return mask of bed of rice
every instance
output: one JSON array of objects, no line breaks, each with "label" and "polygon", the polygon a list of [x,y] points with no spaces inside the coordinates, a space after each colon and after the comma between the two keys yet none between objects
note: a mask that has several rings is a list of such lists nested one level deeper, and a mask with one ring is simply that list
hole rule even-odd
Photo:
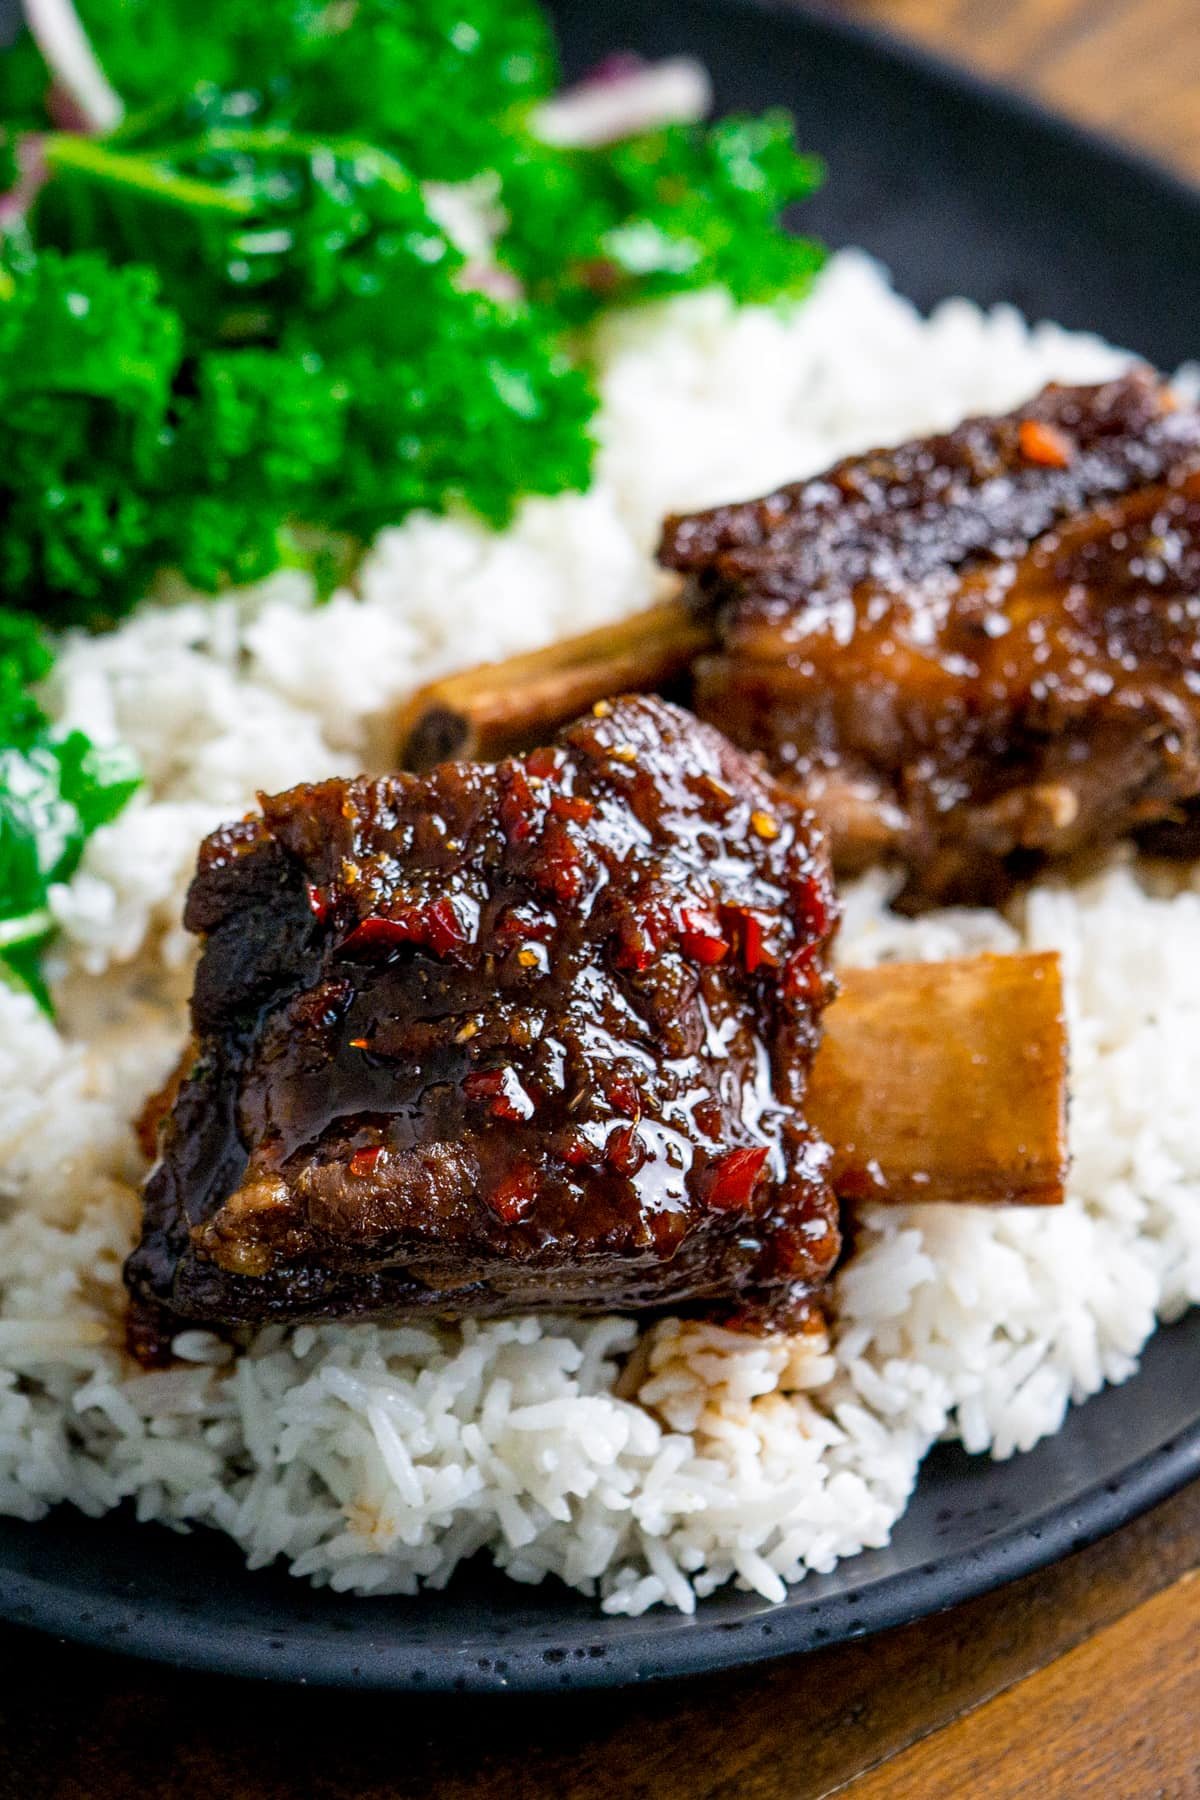
[{"label": "bed of rice", "polygon": [[1154,1324],[1200,1299],[1200,1139],[1193,1080],[1200,1063],[1200,883],[1164,879],[1120,856],[1078,882],[1041,885],[1009,913],[947,912],[913,923],[888,913],[886,882],[872,877],[848,892],[844,960],[947,956],[977,947],[1056,946],[1064,954],[1072,1015],[1071,1198],[1055,1213],[932,1208],[872,1212],[840,1283],[830,1344],[748,1340],[705,1326],[532,1318],[441,1329],[324,1328],[266,1332],[236,1361],[206,1333],[185,1332],[170,1371],[141,1374],[123,1355],[120,1265],[135,1230],[140,1165],[128,1122],[175,1055],[189,970],[178,910],[199,835],[267,788],[385,762],[387,713],[414,684],[456,663],[509,653],[643,604],[655,590],[650,551],[662,511],[746,495],[854,449],[1019,401],[1049,377],[1097,379],[1121,360],[1099,341],[953,301],[922,321],[861,256],[836,258],[811,301],[789,317],[698,295],[605,327],[602,477],[587,496],[532,502],[501,537],[462,521],[413,520],[375,545],[357,593],[314,609],[303,579],[289,575],[215,604],[178,595],[146,608],[112,635],[69,645],[54,675],[53,711],[64,720],[133,743],[148,775],[145,795],[92,842],[77,878],[57,894],[59,1029],[0,988],[0,1510],[33,1519],[63,1500],[96,1514],[131,1498],[142,1518],[210,1524],[236,1538],[255,1567],[283,1556],[295,1573],[341,1590],[387,1592],[443,1583],[460,1560],[483,1548],[518,1581],[555,1575],[629,1614],[663,1601],[683,1609],[731,1578],[775,1599],[804,1574],[886,1539],[936,1438],[1005,1457],[1057,1429],[1069,1404],[1129,1375]]}]

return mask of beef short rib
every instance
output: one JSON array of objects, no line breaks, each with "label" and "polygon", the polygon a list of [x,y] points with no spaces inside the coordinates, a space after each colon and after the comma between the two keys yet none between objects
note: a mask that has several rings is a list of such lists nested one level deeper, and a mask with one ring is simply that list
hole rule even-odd
[{"label": "beef short rib", "polygon": [[697,664],[695,706],[742,746],[762,752],[776,775],[805,793],[831,833],[836,864],[849,872],[887,856],[910,870],[909,899],[986,901],[1047,860],[1144,827],[1180,825],[1200,790],[1200,414],[1179,406],[1146,370],[1091,388],[1052,387],[1008,417],[969,420],[948,434],[849,459],[820,476],[752,502],[667,520],[660,557],[688,577],[691,606],[716,613],[720,649]]},{"label": "beef short rib", "polygon": [[561,733],[554,746],[492,766],[446,762],[426,775],[328,782],[263,800],[261,814],[218,831],[203,844],[185,918],[204,939],[193,999],[194,1058],[159,1132],[159,1159],[145,1186],[143,1235],[126,1268],[141,1313],[222,1326],[281,1320],[485,1315],[541,1309],[687,1309],[774,1323],[803,1319],[839,1247],[827,1146],[803,1121],[805,1087],[831,982],[826,961],[836,915],[820,833],[773,781],[712,729],[655,698],[607,703]]}]

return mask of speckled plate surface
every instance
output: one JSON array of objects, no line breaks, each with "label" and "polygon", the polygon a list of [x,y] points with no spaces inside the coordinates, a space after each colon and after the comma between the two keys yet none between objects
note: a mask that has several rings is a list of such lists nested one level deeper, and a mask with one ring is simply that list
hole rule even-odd
[{"label": "speckled plate surface", "polygon": [[[298,1682],[459,1691],[614,1685],[708,1670],[815,1647],[924,1616],[1034,1569],[1111,1530],[1200,1474],[1200,1312],[1153,1338],[1137,1377],[1071,1413],[1060,1433],[1028,1455],[998,1465],[945,1446],[927,1460],[915,1498],[886,1550],[867,1553],[801,1585],[779,1607],[731,1590],[718,1593],[690,1619],[661,1610],[633,1620],[604,1617],[593,1604],[552,1586],[523,1590],[480,1567],[461,1574],[446,1592],[408,1600],[367,1600],[320,1593],[278,1571],[249,1574],[232,1544],[206,1533],[184,1538],[119,1517],[90,1522],[65,1509],[34,1527],[0,1519],[0,1616],[69,1638],[196,1668]],[[555,7],[570,72],[617,48],[698,54],[714,73],[720,108],[785,104],[798,115],[801,141],[825,154],[833,172],[826,192],[804,211],[805,226],[835,244],[860,243],[891,264],[900,287],[923,305],[949,293],[1015,301],[1028,313],[1098,330],[1168,368],[1200,349],[1200,194],[1139,159],[907,49],[790,7],[726,0],[563,0]]]}]

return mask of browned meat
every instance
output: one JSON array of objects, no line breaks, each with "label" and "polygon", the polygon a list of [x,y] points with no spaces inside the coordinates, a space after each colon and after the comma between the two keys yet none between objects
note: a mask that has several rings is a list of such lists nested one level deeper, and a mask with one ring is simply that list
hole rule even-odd
[{"label": "browned meat", "polygon": [[763,751],[775,774],[804,791],[831,833],[837,866],[850,871],[886,855],[908,864],[912,899],[986,899],[1043,861],[1147,825],[1180,820],[1200,788],[1200,415],[1174,408],[1165,391],[1144,370],[1094,389],[1049,388],[1013,416],[968,421],[952,433],[860,457],[759,501],[667,521],[661,560],[689,575],[692,605],[717,609],[721,650],[698,663],[695,706],[742,746]]},{"label": "browned meat", "polygon": [[709,728],[657,699],[625,699],[569,727],[553,747],[493,766],[445,763],[424,777],[329,782],[262,801],[262,815],[217,832],[203,845],[185,916],[205,940],[192,1003],[197,1056],[160,1135],[161,1159],[146,1185],[143,1237],[126,1276],[143,1309],[220,1324],[277,1319],[486,1314],[540,1308],[691,1308],[767,1320],[800,1318],[831,1267],[839,1243],[826,1149],[801,1112],[822,1009],[833,990],[825,959],[836,920],[825,855],[814,826],[759,769]]}]

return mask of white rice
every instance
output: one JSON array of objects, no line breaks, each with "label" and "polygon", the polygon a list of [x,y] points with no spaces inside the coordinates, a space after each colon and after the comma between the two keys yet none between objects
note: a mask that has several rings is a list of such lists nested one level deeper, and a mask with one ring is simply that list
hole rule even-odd
[{"label": "white rice", "polygon": [[527,1319],[456,1327],[270,1329],[239,1359],[203,1331],[184,1332],[169,1372],[139,1373],[123,1355],[120,1265],[135,1232],[140,1165],[128,1122],[177,1049],[189,969],[178,909],[200,834],[266,789],[387,761],[387,717],[412,686],[457,663],[504,655],[642,605],[656,587],[650,551],[662,511],[747,495],[856,449],[1017,402],[1049,378],[1102,378],[1122,360],[1099,341],[953,301],[922,321],[860,255],[838,256],[809,303],[790,316],[702,295],[607,323],[601,338],[604,394],[602,476],[588,496],[530,502],[503,536],[462,520],[415,519],[379,539],[354,594],[315,608],[304,580],[289,574],[229,599],[148,605],[114,634],[70,643],[53,676],[57,718],[134,744],[147,774],[146,792],[90,845],[80,873],[55,895],[60,1030],[0,988],[0,1510],[34,1519],[64,1500],[95,1514],[132,1499],[141,1518],[216,1526],[239,1541],[253,1567],[283,1557],[296,1574],[353,1593],[442,1585],[462,1558],[484,1549],[518,1581],[555,1575],[621,1613],[665,1603],[685,1609],[729,1579],[776,1599],[790,1582],[888,1538],[930,1445],[942,1435],[1003,1457],[1058,1429],[1068,1405],[1131,1373],[1155,1322],[1200,1299],[1200,1138],[1192,1086],[1200,1058],[1200,894],[1119,858],[1082,885],[1044,884],[1007,918],[983,910],[897,920],[878,877],[849,891],[841,954],[850,963],[1027,944],[1061,949],[1069,981],[1072,1037],[1072,1194],[1062,1210],[874,1209],[839,1285],[832,1343],[750,1340],[699,1324]]}]

